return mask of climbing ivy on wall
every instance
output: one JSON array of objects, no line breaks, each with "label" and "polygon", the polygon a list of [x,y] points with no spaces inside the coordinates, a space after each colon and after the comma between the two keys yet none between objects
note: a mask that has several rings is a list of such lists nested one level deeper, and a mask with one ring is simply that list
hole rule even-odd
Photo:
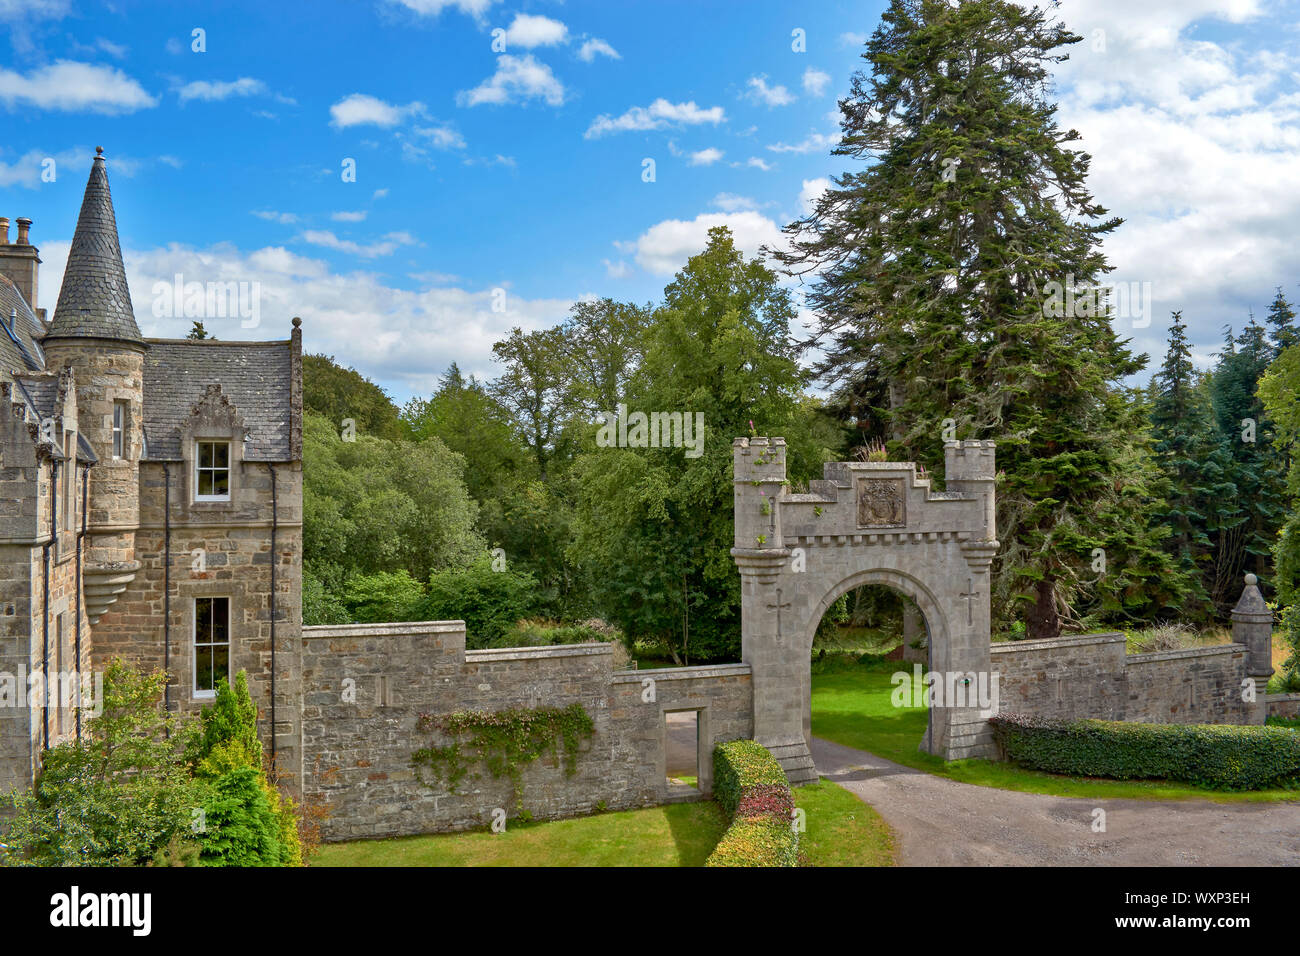
[{"label": "climbing ivy on wall", "polygon": [[451,742],[441,745],[431,744],[414,752],[410,761],[417,779],[426,786],[454,793],[474,764],[481,763],[494,778],[510,779],[516,807],[522,810],[522,775],[524,768],[541,756],[548,754],[554,766],[562,766],[569,777],[576,773],[577,758],[582,742],[594,736],[594,723],[583,707],[576,702],[564,708],[518,708],[492,712],[466,711],[440,715],[420,713],[418,727],[422,733],[436,733],[451,738]]}]

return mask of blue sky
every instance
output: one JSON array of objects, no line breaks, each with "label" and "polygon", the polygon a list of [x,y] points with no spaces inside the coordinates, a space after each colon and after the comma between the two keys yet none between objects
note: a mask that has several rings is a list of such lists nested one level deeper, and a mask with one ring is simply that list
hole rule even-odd
[{"label": "blue sky", "polygon": [[[75,0],[0,0],[0,118],[0,215],[30,217],[43,260],[40,305],[52,308],[94,145],[105,148],[137,315],[146,335],[183,336],[190,319],[154,315],[154,285],[171,279],[258,282],[259,326],[209,317],[207,328],[222,338],[281,337],[294,313],[303,316],[308,350],[328,352],[376,379],[399,399],[429,391],[449,362],[491,376],[490,344],[511,328],[553,325],[582,296],[652,301],[716,222],[730,224],[747,252],[771,241],[842,164],[828,155],[836,133],[835,108],[883,3],[495,2],[491,0],[382,0],[366,3],[80,3]],[[1204,363],[1220,340],[1219,326],[1263,311],[1276,284],[1300,300],[1300,85],[1296,4],[1255,0],[1153,0],[1149,3],[1066,2],[1060,15],[1086,39],[1059,72],[1062,124],[1077,126],[1095,157],[1092,184],[1099,198],[1129,222],[1106,244],[1120,282],[1152,283],[1154,321],[1117,320],[1142,349],[1162,349],[1169,308],[1183,308]],[[805,52],[792,50],[795,29],[804,31]],[[348,159],[355,160],[355,183],[341,176]],[[646,159],[654,160],[654,182],[643,181]],[[41,179],[53,159],[55,181]]]}]

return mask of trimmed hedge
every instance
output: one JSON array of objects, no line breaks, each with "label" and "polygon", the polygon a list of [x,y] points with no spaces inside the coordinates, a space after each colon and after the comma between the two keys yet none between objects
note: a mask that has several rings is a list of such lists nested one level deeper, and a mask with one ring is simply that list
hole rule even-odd
[{"label": "trimmed hedge", "polygon": [[792,867],[797,865],[798,835],[793,825],[794,800],[784,772],[775,758],[767,749],[751,740],[739,740],[717,745],[714,751],[714,796],[732,819],[732,823],[706,862],[709,867]]},{"label": "trimmed hedge", "polygon": [[1300,786],[1300,735],[1286,728],[1269,726],[1153,724],[1094,720],[1070,721],[1014,714],[1000,714],[990,720],[996,739],[1008,757],[1028,767],[1061,774],[1122,779],[1169,779],[1218,790],[1248,790]]}]

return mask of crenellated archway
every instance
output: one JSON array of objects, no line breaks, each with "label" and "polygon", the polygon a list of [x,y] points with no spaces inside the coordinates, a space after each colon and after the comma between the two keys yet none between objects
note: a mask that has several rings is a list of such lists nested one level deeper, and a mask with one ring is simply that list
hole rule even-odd
[{"label": "crenellated archway", "polygon": [[[735,547],[731,550],[742,576],[742,655],[753,671],[755,737],[776,754],[793,783],[816,779],[810,754],[810,653],[816,627],[834,599],[866,583],[888,585],[914,601],[930,627],[930,669],[962,685],[990,672],[989,566],[997,548],[994,520],[995,449],[992,442],[950,442],[945,445],[946,489],[936,493],[910,462],[828,462],[822,480],[812,482],[808,494],[791,494],[786,481],[784,439],[750,438],[734,442]],[[993,755],[986,715],[951,695],[932,709],[923,748],[947,759]]]}]

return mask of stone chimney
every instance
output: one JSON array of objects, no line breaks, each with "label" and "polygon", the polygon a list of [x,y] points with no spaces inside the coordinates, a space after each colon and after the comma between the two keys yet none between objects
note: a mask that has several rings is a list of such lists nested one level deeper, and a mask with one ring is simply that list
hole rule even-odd
[{"label": "stone chimney", "polygon": [[10,279],[35,313],[38,287],[38,268],[40,261],[37,248],[29,243],[29,232],[32,221],[26,217],[16,219],[17,231],[16,242],[9,242],[9,218],[0,218],[0,274]]}]

